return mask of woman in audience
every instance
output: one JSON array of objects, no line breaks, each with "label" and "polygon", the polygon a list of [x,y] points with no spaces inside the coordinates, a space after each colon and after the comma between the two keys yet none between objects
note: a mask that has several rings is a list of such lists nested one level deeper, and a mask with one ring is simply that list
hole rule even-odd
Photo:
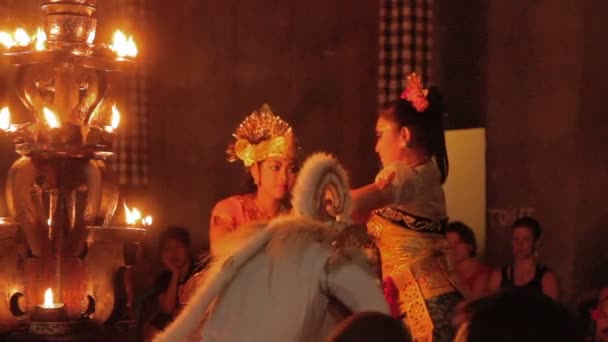
[{"label": "woman in audience", "polygon": [[557,276],[547,267],[540,264],[537,259],[537,255],[541,232],[541,227],[537,220],[531,217],[526,216],[515,221],[512,226],[512,247],[513,261],[512,263],[494,271],[490,279],[489,287],[491,291],[495,291],[499,289],[515,289],[539,294],[543,294],[550,297],[555,300],[559,300],[559,286]]},{"label": "woman in audience", "polygon": [[140,338],[147,341],[157,332],[164,329],[177,315],[182,307],[179,300],[180,292],[188,280],[204,266],[197,263],[190,252],[191,244],[189,231],[185,228],[179,227],[170,227],[161,233],[159,241],[159,249],[164,270],[157,276],[152,293],[145,298],[140,321]]},{"label": "woman in audience", "polygon": [[480,297],[486,294],[488,290],[488,284],[489,278],[492,272],[491,268],[476,258],[477,254],[477,245],[474,233],[471,228],[461,222],[457,221],[448,224],[446,237],[448,242],[449,254],[454,272],[461,291],[466,299],[472,299]]}]

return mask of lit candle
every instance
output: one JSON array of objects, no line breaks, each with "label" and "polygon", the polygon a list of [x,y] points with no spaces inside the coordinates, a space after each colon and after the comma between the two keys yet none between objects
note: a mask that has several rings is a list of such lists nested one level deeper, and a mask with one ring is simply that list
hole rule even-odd
[{"label": "lit candle", "polygon": [[40,28],[38,28],[35,40],[36,41],[35,48],[36,51],[41,51],[46,50],[46,39],[47,41],[46,33]]},{"label": "lit candle", "polygon": [[137,56],[138,50],[132,36],[128,36],[118,29],[113,36],[113,42],[110,47],[115,53],[118,59],[123,59],[127,57],[133,58]]},{"label": "lit candle", "polygon": [[112,107],[112,110],[111,123],[109,126],[105,126],[105,131],[109,133],[113,133],[118,127],[120,123],[121,115],[120,116],[120,112],[117,108],[115,103]]},{"label": "lit candle", "polygon": [[153,221],[152,216],[148,216],[150,215],[147,216],[142,219],[142,223],[144,226],[148,226],[152,225]]},{"label": "lit candle", "polygon": [[10,111],[8,107],[3,107],[0,111],[0,129],[6,132],[10,131]]},{"label": "lit candle", "polygon": [[41,131],[42,142],[59,143],[62,137],[61,127],[61,123],[56,115],[53,111],[46,107],[43,107],[43,116],[44,122],[47,128]]},{"label": "lit candle", "polygon": [[44,302],[42,305],[43,308],[48,309],[52,309],[64,306],[64,304],[62,303],[55,303],[53,293],[51,288],[49,288],[45,291],[44,298]]},{"label": "lit candle", "polygon": [[16,124],[11,124],[11,120],[10,117],[11,115],[10,110],[8,107],[4,107],[0,109],[0,130],[5,132],[9,136],[13,137],[16,136],[17,131],[20,125]]},{"label": "lit candle", "polygon": [[21,28],[17,28],[13,34],[5,32],[0,32],[0,43],[11,52],[21,52],[30,50],[30,46],[32,42],[32,38],[30,36],[25,30]]},{"label": "lit candle", "polygon": [[136,208],[129,208],[124,202],[125,213],[125,217],[127,225],[132,226],[141,226],[146,227],[152,225],[153,221],[153,217],[149,215],[143,216],[141,211]]},{"label": "lit candle", "polygon": [[51,288],[48,288],[44,295],[44,303],[41,305],[37,305],[34,310],[31,317],[32,321],[45,322],[58,322],[63,321],[67,319],[67,312],[64,303],[54,303],[53,292]]},{"label": "lit candle", "polygon": [[47,124],[50,128],[55,129],[61,127],[61,125],[54,112],[48,108],[44,107],[43,109],[43,113],[45,120]]}]

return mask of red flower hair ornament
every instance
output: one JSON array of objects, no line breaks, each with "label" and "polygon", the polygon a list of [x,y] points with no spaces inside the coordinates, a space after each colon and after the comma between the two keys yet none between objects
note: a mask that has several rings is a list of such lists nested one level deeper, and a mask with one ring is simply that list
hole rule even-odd
[{"label": "red flower hair ornament", "polygon": [[429,102],[427,98],[428,90],[423,87],[420,77],[416,73],[412,73],[407,76],[407,81],[406,88],[399,98],[409,101],[415,109],[419,112],[423,112],[429,107]]}]

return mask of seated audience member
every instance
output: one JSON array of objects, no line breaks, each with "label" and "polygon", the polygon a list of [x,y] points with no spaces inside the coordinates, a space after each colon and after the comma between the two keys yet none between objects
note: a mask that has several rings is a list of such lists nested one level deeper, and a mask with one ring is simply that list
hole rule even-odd
[{"label": "seated audience member", "polygon": [[457,221],[449,224],[447,228],[447,238],[449,250],[449,254],[455,275],[459,284],[459,289],[467,299],[476,298],[486,295],[489,278],[492,272],[491,268],[476,258],[477,254],[477,245],[475,235],[471,228],[461,222]]},{"label": "seated audience member", "polygon": [[179,298],[181,287],[197,272],[202,268],[193,257],[190,249],[191,247],[190,235],[187,229],[180,227],[168,227],[161,235],[159,241],[159,249],[164,270],[160,272],[156,278],[155,284],[151,294],[147,296],[144,302],[140,319],[140,334],[144,335],[140,338],[146,341],[159,331],[164,329],[177,315],[181,308]]},{"label": "seated audience member", "polygon": [[490,279],[489,287],[490,291],[495,291],[499,289],[515,289],[532,293],[543,294],[555,300],[559,300],[559,286],[557,276],[547,267],[540,264],[537,260],[538,245],[539,245],[541,233],[541,227],[537,220],[531,217],[523,217],[516,220],[512,226],[512,250],[513,262],[505,266],[498,270],[494,271]]},{"label": "seated audience member", "polygon": [[512,289],[502,291],[490,296],[481,298],[467,305],[468,321],[460,327],[454,342],[484,342],[488,341],[501,342],[513,341],[524,342],[550,341],[555,342],[569,342],[580,341],[575,326],[574,320],[563,306],[546,296]]}]

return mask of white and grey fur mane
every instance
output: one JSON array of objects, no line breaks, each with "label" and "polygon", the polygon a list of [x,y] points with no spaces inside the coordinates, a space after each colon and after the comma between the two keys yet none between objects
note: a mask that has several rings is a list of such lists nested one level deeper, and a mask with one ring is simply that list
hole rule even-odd
[{"label": "white and grey fur mane", "polygon": [[348,174],[340,164],[337,159],[330,155],[325,153],[316,153],[309,157],[304,164],[297,179],[294,189],[292,202],[294,214],[305,217],[314,218],[318,218],[318,207],[319,203],[322,199],[322,192],[327,183],[332,181],[337,187],[340,193],[340,219],[350,224],[350,212],[352,208],[352,200],[350,196],[350,190]]},{"label": "white and grey fur mane", "polygon": [[155,338],[156,342],[172,341],[200,340],[199,336],[192,335],[198,331],[203,320],[217,298],[231,283],[238,274],[240,269],[259,253],[265,249],[270,255],[279,256],[288,250],[293,251],[303,247],[309,241],[327,242],[338,233],[330,226],[328,235],[328,224],[317,220],[317,208],[323,192],[322,187],[326,186],[329,178],[340,191],[340,216],[348,222],[350,210],[352,205],[347,174],[337,160],[328,154],[317,153],[307,159],[300,172],[293,193],[293,213],[273,220],[260,230],[261,223],[251,223],[240,227],[242,239],[228,255],[212,261],[205,272],[203,283],[195,292],[188,304],[174,322],[162,333]]}]

